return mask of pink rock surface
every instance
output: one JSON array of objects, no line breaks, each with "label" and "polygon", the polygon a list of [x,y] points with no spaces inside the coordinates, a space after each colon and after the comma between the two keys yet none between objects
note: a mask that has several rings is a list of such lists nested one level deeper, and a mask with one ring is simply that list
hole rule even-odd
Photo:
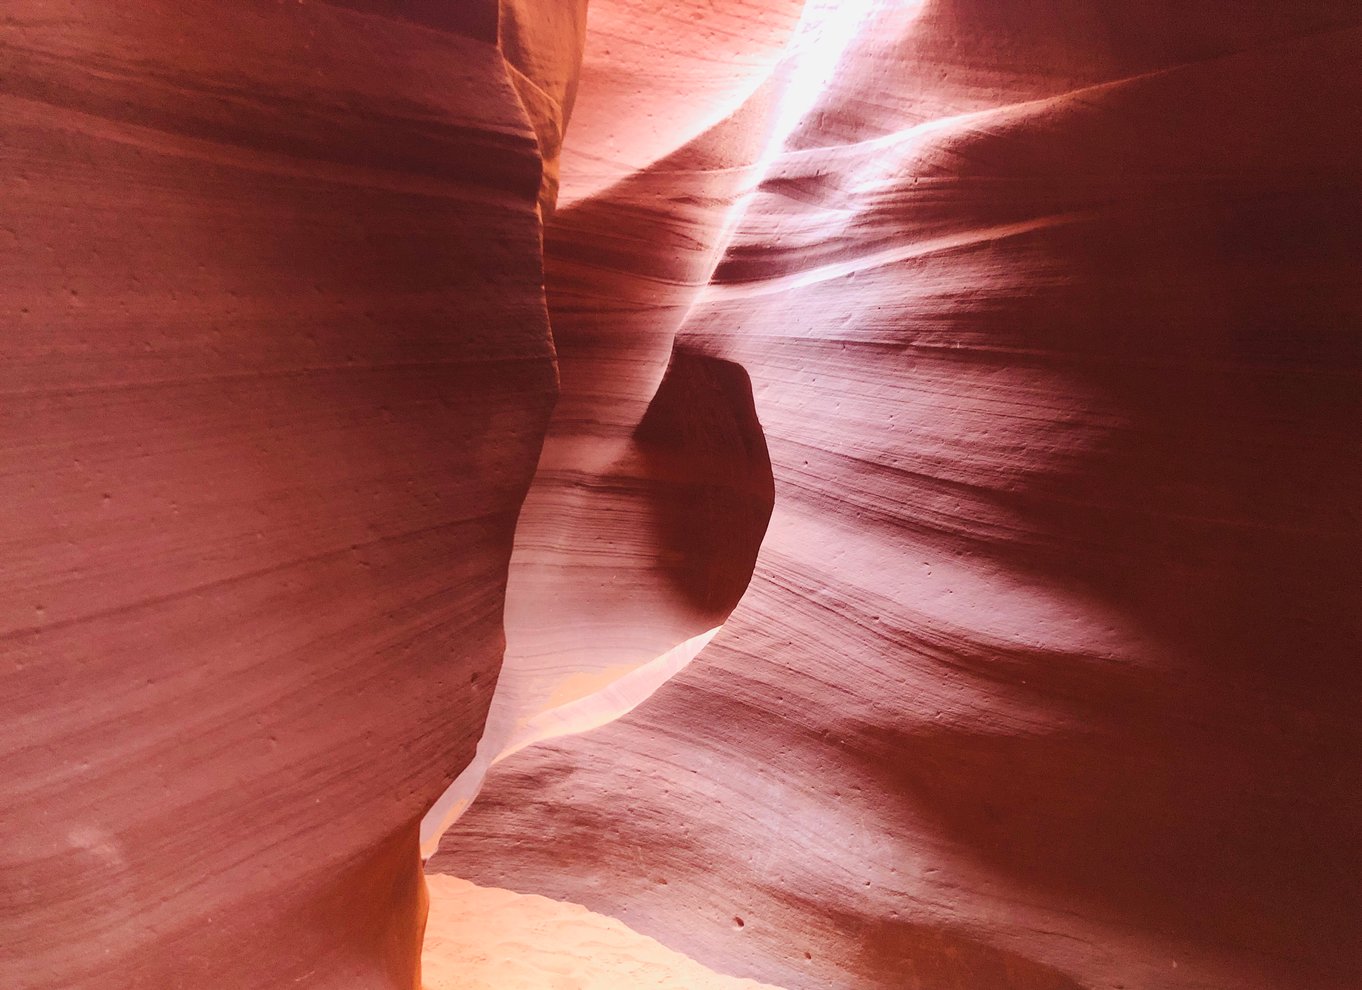
[{"label": "pink rock surface", "polygon": [[502,603],[515,519],[535,465],[556,388],[539,253],[541,164],[534,131],[497,44],[497,4],[100,3],[56,0],[10,4],[0,15],[0,111],[5,179],[0,234],[4,248],[0,500],[3,745],[0,779],[0,983],[7,988],[413,987],[422,911],[416,822],[474,752],[503,651]]},{"label": "pink rock surface", "polygon": [[[788,65],[714,129],[615,186],[565,198],[547,238],[551,313],[591,327],[558,343],[564,372],[581,359],[603,391],[657,376],[634,328],[682,318],[677,347],[745,368],[772,461],[776,507],[749,592],[710,646],[647,704],[613,725],[506,760],[429,866],[488,883],[584,903],[722,971],[799,988],[1340,988],[1356,985],[1362,805],[1354,779],[1362,744],[1357,718],[1362,479],[1362,350],[1358,346],[1361,140],[1338,116],[1362,102],[1359,15],[1353,4],[1079,4],[934,0],[920,8],[868,3],[835,72],[801,88],[839,24],[807,19]],[[599,650],[633,635],[625,616],[613,634],[593,624]],[[572,272],[571,295],[553,293],[554,272]],[[734,134],[770,133],[743,149]]]},{"label": "pink rock surface", "polygon": [[489,978],[559,986],[765,983],[800,990],[1352,990],[1362,966],[1359,644],[1362,640],[1362,134],[1362,15],[1355,2],[981,0],[441,0],[21,1],[0,12],[1,268],[0,542],[0,988],[415,988],[427,899],[420,853],[440,877],[426,963],[433,987],[477,976],[462,959],[495,943]]},{"label": "pink rock surface", "polygon": [[477,886],[454,876],[432,875],[427,878],[431,906],[425,933],[423,984],[425,990],[691,990],[781,990],[770,985],[722,976],[630,929],[617,920],[592,913],[583,908],[538,896]]}]

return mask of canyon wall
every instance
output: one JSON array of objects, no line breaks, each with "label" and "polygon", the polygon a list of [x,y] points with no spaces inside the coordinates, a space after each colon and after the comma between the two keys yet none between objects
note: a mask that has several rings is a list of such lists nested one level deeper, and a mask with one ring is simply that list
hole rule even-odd
[{"label": "canyon wall", "polygon": [[1361,968],[1362,732],[1354,711],[1362,686],[1362,194],[1362,14],[1354,0],[1130,0],[676,0],[237,0],[23,0],[0,12],[0,114],[3,118],[0,567],[0,985],[27,990],[302,987],[413,990],[429,898],[429,985],[546,979],[829,990],[1348,990]]},{"label": "canyon wall", "polygon": [[[0,11],[0,107],[5,178],[0,227],[4,247],[0,503],[4,740],[0,771],[0,981],[5,988],[414,987],[424,907],[416,822],[475,751],[503,653],[503,597],[516,517],[534,469],[557,388],[541,266],[541,201],[551,197],[552,145],[577,75],[582,4],[499,11],[494,0],[420,4],[33,0]],[[522,41],[549,22],[555,47]]]},{"label": "canyon wall", "polygon": [[[1354,4],[1001,2],[837,5],[839,17],[819,21],[815,4],[761,83],[734,77],[729,115],[659,154],[649,122],[675,99],[667,83],[705,42],[701,31],[651,45],[669,15],[649,4],[594,1],[591,17],[655,19],[636,50],[589,35],[578,109],[588,107],[616,61],[656,60],[658,83],[629,89],[639,136],[629,175],[572,186],[574,169],[610,156],[591,131],[568,132],[560,211],[546,232],[549,301],[564,373],[647,395],[674,334],[676,352],[745,369],[773,468],[776,506],[749,592],[709,647],[648,702],[612,726],[522,752],[499,766],[429,868],[585,904],[725,972],[797,988],[1244,988],[1322,990],[1356,985],[1362,809],[1357,790],[1362,476],[1362,196],[1362,138],[1351,120],[1362,101],[1362,18]],[[634,618],[618,611],[582,627],[581,652],[616,650],[638,633]],[[594,526],[593,552],[652,553]],[[612,148],[634,149],[627,117],[615,122]]]}]

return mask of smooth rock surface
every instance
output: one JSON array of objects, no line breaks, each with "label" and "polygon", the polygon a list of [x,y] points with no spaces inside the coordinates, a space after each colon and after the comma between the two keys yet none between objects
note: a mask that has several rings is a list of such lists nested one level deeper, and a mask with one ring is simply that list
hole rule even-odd
[{"label": "smooth rock surface", "polygon": [[769,985],[721,976],[648,938],[635,933],[619,921],[546,898],[478,886],[448,875],[429,876],[430,912],[426,929],[423,974],[423,990],[780,990]]},{"label": "smooth rock surface", "polygon": [[738,987],[745,980],[802,990],[1353,990],[1362,967],[1362,721],[1362,195],[1362,13],[1355,0],[1128,0],[676,0],[188,0],[21,0],[0,11],[0,509],[0,987],[24,989],[415,990],[428,895],[419,864],[430,851],[434,905],[424,957],[429,985]]},{"label": "smooth rock surface", "polygon": [[[0,10],[0,123],[4,176],[0,436],[0,679],[0,985],[8,988],[385,988],[414,986],[423,906],[416,822],[475,751],[504,646],[502,606],[513,528],[543,440],[557,384],[542,286],[539,143],[498,41],[497,3],[420,4],[29,0]],[[569,30],[559,62],[575,63]]]},{"label": "smooth rock surface", "polygon": [[[702,655],[633,714],[598,731],[525,751],[501,764],[429,868],[572,901],[613,916],[720,971],[800,988],[1021,988],[1346,990],[1361,970],[1362,799],[1356,786],[1362,564],[1361,139],[1351,120],[1362,103],[1362,15],[1352,3],[1125,3],[932,0],[924,5],[867,4],[833,74],[777,67],[749,101],[685,148],[607,188],[570,189],[547,237],[551,312],[591,331],[559,342],[565,386],[578,353],[620,394],[657,376],[633,328],[681,319],[676,346],[745,369],[775,475],[775,510],[747,597]],[[635,635],[625,614],[589,630],[603,651]],[[671,98],[662,84],[632,97],[642,118]],[[554,294],[554,272],[572,272],[571,293]]]}]

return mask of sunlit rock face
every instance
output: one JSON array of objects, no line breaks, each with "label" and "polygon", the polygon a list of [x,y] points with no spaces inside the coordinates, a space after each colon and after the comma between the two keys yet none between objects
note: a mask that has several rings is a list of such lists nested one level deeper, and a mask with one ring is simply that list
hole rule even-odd
[{"label": "sunlit rock face", "polygon": [[494,888],[482,888],[453,876],[433,875],[427,879],[431,907],[425,932],[423,983],[425,990],[548,990],[552,988],[608,990],[780,990],[765,984],[724,976],[631,930],[618,920],[589,912],[580,906]]},{"label": "sunlit rock face", "polygon": [[1362,506],[1362,135],[1362,13],[1355,2],[979,0],[381,0],[204,3],[20,0],[0,13],[3,126],[0,565],[0,987],[415,990],[428,903],[427,987],[781,987],[796,990],[1351,990],[1362,967],[1362,801],[1357,788]]},{"label": "sunlit rock face", "polygon": [[[1362,16],[1355,4],[978,2],[809,6],[777,58],[761,39],[779,11],[752,12],[752,57],[736,60],[728,113],[660,154],[653,119],[675,113],[669,81],[696,49],[658,4],[597,2],[590,16],[638,25],[660,64],[657,83],[611,81],[618,46],[594,48],[590,19],[578,112],[586,113],[593,79],[623,111],[607,129],[568,131],[559,212],[546,233],[546,272],[566,396],[555,417],[563,451],[636,422],[672,350],[744,369],[774,474],[775,508],[749,591],[704,652],[643,706],[607,728],[523,751],[499,765],[429,868],[587,905],[723,972],[797,988],[1347,988],[1357,984],[1362,807],[1357,790],[1362,488],[1361,140],[1347,113],[1362,101]],[[618,651],[648,625],[622,609],[583,621],[567,652]],[[588,533],[618,549],[631,544],[594,523],[558,551],[586,568]],[[572,187],[574,164],[603,160],[628,173]],[[657,563],[615,561],[622,575]]]}]

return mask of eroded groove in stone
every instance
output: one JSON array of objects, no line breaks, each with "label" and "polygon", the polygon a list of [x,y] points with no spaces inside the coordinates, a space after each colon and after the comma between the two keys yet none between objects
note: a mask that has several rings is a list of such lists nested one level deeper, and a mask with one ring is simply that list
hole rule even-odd
[{"label": "eroded groove in stone", "polygon": [[[1343,782],[1362,753],[1356,718],[1358,618],[1362,349],[1357,344],[1360,141],[1334,114],[1362,97],[1359,14],[1350,4],[1216,5],[937,2],[875,5],[842,60],[775,154],[756,151],[728,210],[699,213],[717,179],[704,158],[676,154],[574,204],[571,214],[614,218],[577,240],[550,241],[549,268],[571,269],[601,367],[647,320],[646,289],[618,307],[606,286],[676,283],[669,218],[685,218],[692,243],[718,236],[723,260],[687,307],[677,345],[745,368],[770,451],[777,505],[750,590],[710,647],[650,701],[613,725],[507,759],[432,863],[488,884],[546,893],[617,917],[718,970],[798,988],[1011,987],[1346,989],[1357,973],[1359,794]],[[691,148],[726,147],[780,100],[781,73]],[[629,196],[647,186],[652,210],[635,209]],[[672,319],[661,288],[655,318]]]},{"label": "eroded groove in stone", "polygon": [[[462,812],[432,863],[483,886],[438,877],[427,970],[437,986],[495,923],[500,980],[606,979],[730,986],[743,977],[794,990],[1353,990],[1362,910],[1358,643],[1362,641],[1362,407],[1359,9],[1356,2],[987,0],[592,0],[376,0],[207,2],[22,0],[0,12],[0,548],[0,985],[24,990],[191,987],[415,990],[424,897],[416,822],[428,809],[425,852]],[[586,937],[564,941],[513,949],[539,923]]]}]

